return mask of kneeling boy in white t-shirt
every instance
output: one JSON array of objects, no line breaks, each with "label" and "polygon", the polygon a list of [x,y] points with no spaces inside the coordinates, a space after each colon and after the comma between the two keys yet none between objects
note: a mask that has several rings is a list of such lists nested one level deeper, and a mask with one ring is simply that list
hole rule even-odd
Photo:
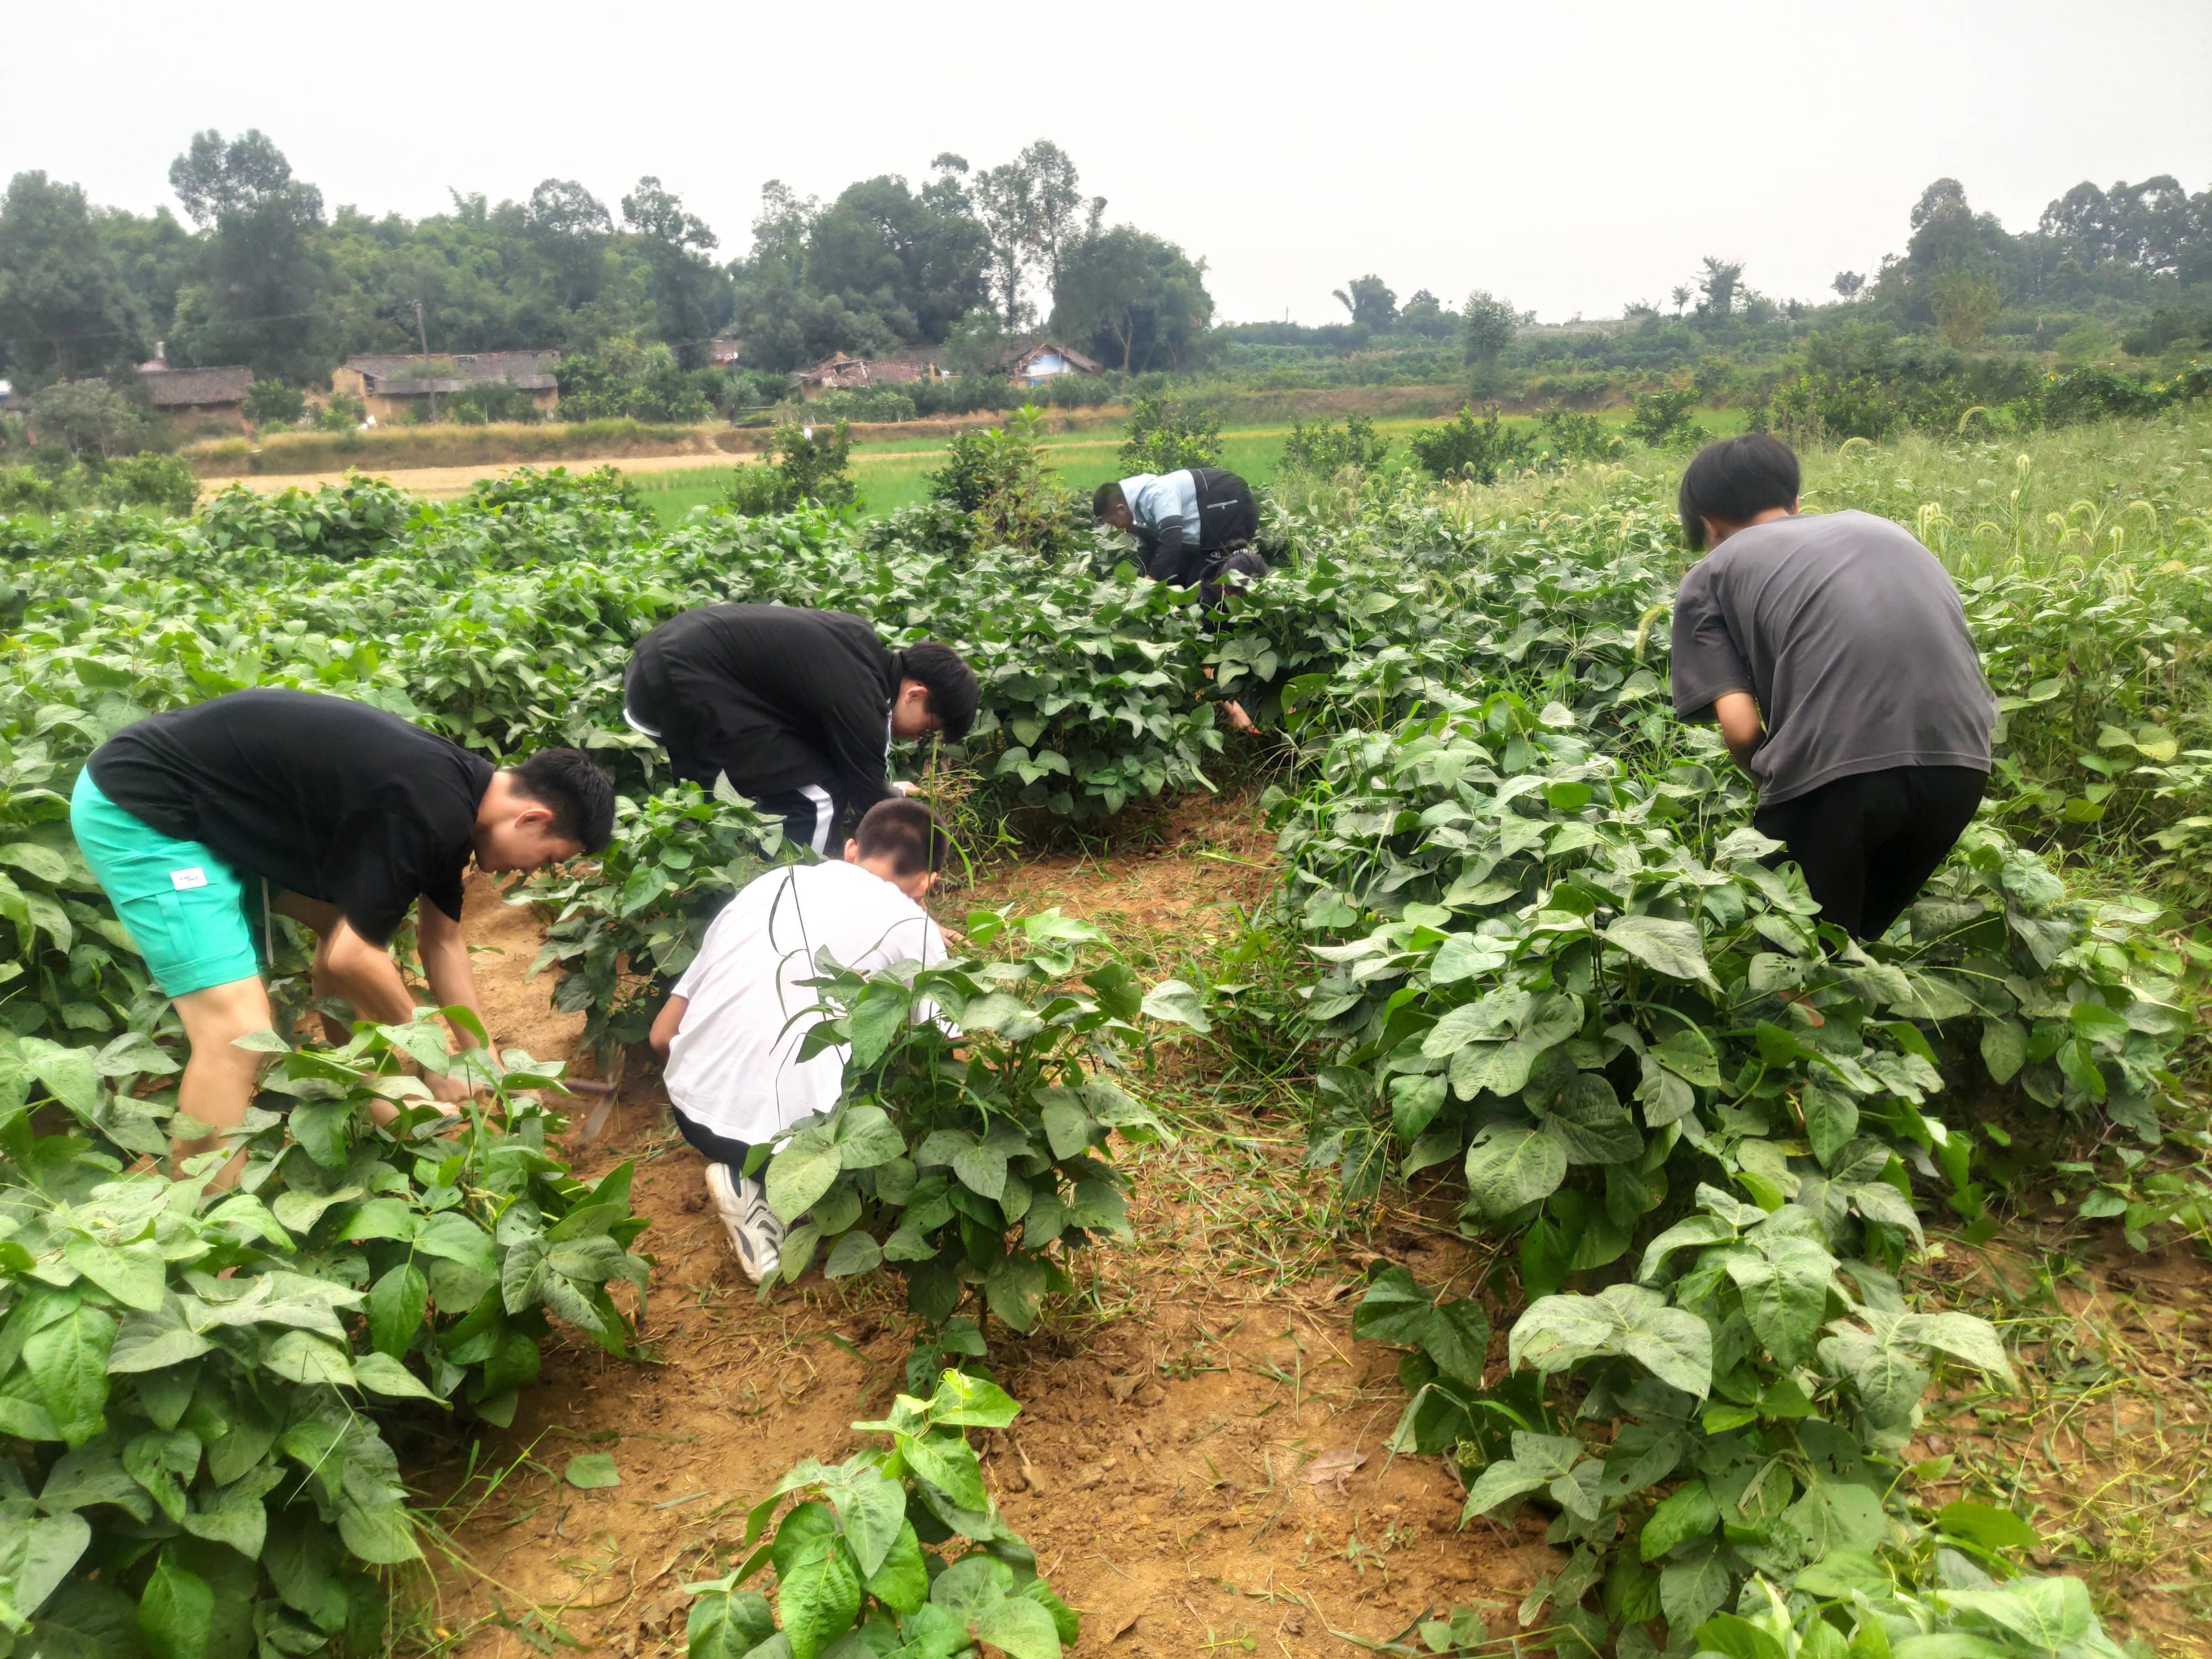
[{"label": "kneeling boy in white t-shirt", "polygon": [[711,924],[697,955],[654,1022],[649,1041],[665,1061],[665,1079],[680,1133],[708,1159],[706,1182],[747,1277],[757,1285],[777,1270],[785,1227],[769,1207],[763,1182],[743,1174],[749,1152],[806,1115],[834,1108],[842,1091],[847,1048],[837,1044],[801,1062],[797,1052],[817,1018],[802,1018],[819,1000],[803,982],[817,976],[817,953],[824,950],[841,965],[865,975],[907,961],[941,962],[947,955],[942,933],[918,902],[934,884],[950,851],[950,840],[926,805],[893,798],[870,809],[847,844],[843,861],[774,869],[747,884]]}]

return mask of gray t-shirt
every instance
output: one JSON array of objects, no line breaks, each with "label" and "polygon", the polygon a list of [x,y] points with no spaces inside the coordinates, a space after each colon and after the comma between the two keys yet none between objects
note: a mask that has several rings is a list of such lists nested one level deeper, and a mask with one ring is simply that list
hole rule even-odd
[{"label": "gray t-shirt", "polygon": [[1909,766],[1954,766],[1988,772],[1996,709],[1953,581],[1934,556],[1894,522],[1849,510],[1833,514],[1790,517],[1741,530],[1693,566],[1679,587],[1672,624],[1672,686],[1676,712],[1686,720],[1711,720],[1715,699],[1729,691],[1751,691],[1762,714],[1767,736],[1751,763],[1763,802],[1778,804],[1846,775]]}]

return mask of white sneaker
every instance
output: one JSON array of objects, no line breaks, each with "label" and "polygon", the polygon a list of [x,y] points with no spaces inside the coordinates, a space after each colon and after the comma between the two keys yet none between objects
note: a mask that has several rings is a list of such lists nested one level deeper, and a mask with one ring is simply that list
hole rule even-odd
[{"label": "white sneaker", "polygon": [[763,1184],[749,1177],[732,1177],[726,1165],[711,1161],[706,1173],[707,1188],[745,1274],[757,1285],[775,1273],[780,1267],[780,1250],[787,1228],[768,1205]]}]

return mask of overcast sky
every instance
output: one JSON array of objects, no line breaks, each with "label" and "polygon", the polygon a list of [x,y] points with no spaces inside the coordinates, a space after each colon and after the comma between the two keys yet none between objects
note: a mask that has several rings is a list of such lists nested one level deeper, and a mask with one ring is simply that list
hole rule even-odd
[{"label": "overcast sky", "polygon": [[1778,298],[1823,295],[1838,269],[1868,270],[1905,240],[1908,209],[1927,182],[1947,174],[2016,230],[2071,184],[2172,173],[2193,192],[2212,186],[2212,0],[1857,0],[1853,3],[1339,3],[932,4],[453,0],[300,7],[120,0],[90,9],[15,0],[0,110],[0,172],[37,167],[85,185],[95,201],[143,210],[167,203],[167,167],[197,129],[264,130],[331,204],[419,215],[443,209],[449,189],[520,198],[548,175],[579,179],[612,206],[641,173],[656,173],[720,234],[724,258],[743,252],[764,179],[827,198],[854,179],[890,171],[919,184],[942,149],[989,166],[1041,136],[1061,143],[1109,211],[1203,256],[1223,320],[1340,319],[1330,289],[1373,270],[1405,297],[1424,286],[1450,301],[1484,286],[1553,321],[1663,298],[1709,252],[1744,259],[1748,283]]}]

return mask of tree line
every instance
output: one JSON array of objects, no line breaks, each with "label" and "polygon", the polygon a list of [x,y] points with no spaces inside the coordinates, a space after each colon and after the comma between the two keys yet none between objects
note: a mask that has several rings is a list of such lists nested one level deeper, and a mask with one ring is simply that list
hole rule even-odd
[{"label": "tree line", "polygon": [[1046,139],[988,168],[942,154],[919,189],[892,173],[854,182],[827,204],[769,180],[746,253],[725,258],[718,235],[657,177],[645,176],[611,208],[576,181],[548,178],[520,203],[454,191],[451,210],[417,219],[327,204],[270,137],[254,130],[229,139],[211,130],[194,136],[168,173],[179,206],[143,214],[92,203],[82,188],[35,170],[15,173],[0,202],[0,372],[24,389],[138,362],[161,343],[172,366],[246,364],[258,379],[319,387],[343,357],[362,352],[481,352],[550,346],[584,354],[658,343],[684,369],[701,367],[715,337],[740,337],[746,368],[782,373],[842,350],[860,356],[942,346],[965,368],[993,366],[1012,337],[1043,327],[1115,368],[1139,373],[1196,367],[1213,321],[1202,260],[1133,226],[1105,223],[1105,199],[1084,194],[1073,159]]}]

